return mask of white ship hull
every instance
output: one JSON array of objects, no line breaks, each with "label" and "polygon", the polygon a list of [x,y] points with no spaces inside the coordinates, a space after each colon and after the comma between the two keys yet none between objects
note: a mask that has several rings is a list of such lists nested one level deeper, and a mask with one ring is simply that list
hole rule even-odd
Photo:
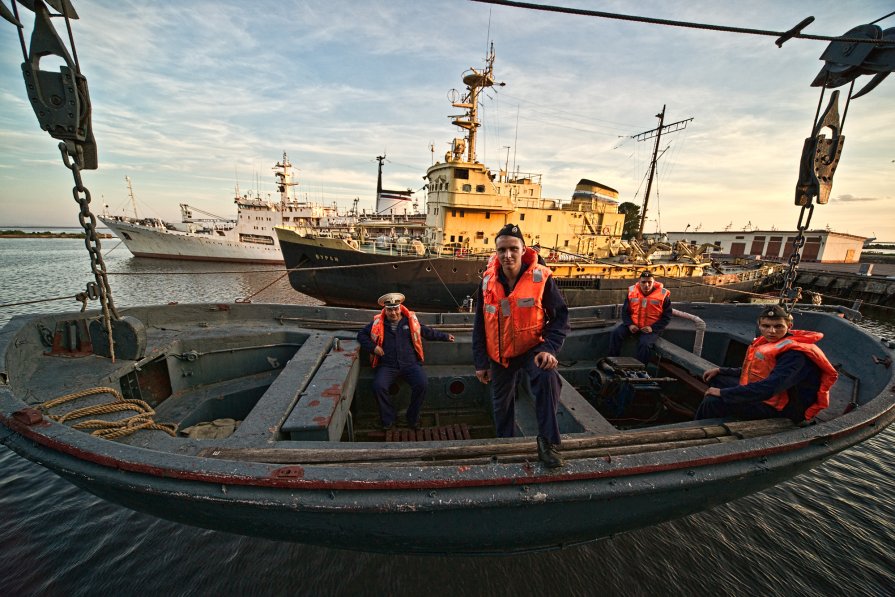
[{"label": "white ship hull", "polygon": [[118,237],[135,257],[226,262],[261,263],[282,264],[283,260],[278,240],[273,235],[273,245],[241,241],[237,230],[215,231],[211,233],[192,233],[168,230],[160,227],[147,226],[111,218],[99,217],[100,221]]},{"label": "white ship hull", "polygon": [[274,165],[275,184],[279,194],[279,200],[263,199],[258,192],[240,195],[238,187],[233,201],[237,209],[236,219],[226,219],[185,204],[180,204],[182,222],[178,224],[167,223],[157,218],[139,218],[130,181],[127,177],[129,194],[133,205],[134,217],[104,213],[99,220],[115,234],[135,257],[187,260],[272,264],[284,263],[278,240],[274,231],[274,226],[283,226],[303,235],[311,231],[345,234],[355,218],[340,213],[337,206],[301,201],[288,192],[299,184],[293,180],[292,165],[284,151],[282,160]]}]

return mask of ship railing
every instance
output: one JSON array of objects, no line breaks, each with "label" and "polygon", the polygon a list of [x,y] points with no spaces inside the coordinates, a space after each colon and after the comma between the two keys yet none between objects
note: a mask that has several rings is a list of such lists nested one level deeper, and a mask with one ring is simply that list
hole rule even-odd
[{"label": "ship railing", "polygon": [[446,245],[438,244],[428,244],[420,242],[409,241],[403,238],[395,239],[385,239],[380,238],[367,240],[358,243],[358,248],[362,251],[381,255],[437,258],[478,259],[486,259],[494,253],[490,251],[481,252],[472,250],[457,243],[450,243]]}]

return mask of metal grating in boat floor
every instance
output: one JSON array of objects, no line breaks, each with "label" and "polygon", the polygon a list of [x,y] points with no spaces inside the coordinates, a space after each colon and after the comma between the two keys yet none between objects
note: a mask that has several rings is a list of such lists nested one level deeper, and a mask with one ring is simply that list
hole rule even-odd
[{"label": "metal grating in boat floor", "polygon": [[396,428],[387,431],[385,441],[390,442],[433,441],[466,440],[471,439],[468,425],[464,423],[431,427],[423,427],[416,430],[405,428]]}]

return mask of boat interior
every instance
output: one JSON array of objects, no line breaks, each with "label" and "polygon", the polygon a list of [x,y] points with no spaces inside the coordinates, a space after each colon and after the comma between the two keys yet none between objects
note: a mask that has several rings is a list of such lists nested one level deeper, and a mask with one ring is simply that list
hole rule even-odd
[{"label": "boat interior", "polygon": [[[90,340],[89,326],[99,324],[94,315],[15,318],[0,335],[6,353],[4,378],[16,395],[41,412],[90,433],[104,433],[115,441],[157,450],[199,454],[251,448],[402,445],[407,442],[481,442],[495,438],[488,387],[476,380],[471,362],[471,314],[420,314],[422,323],[456,334],[455,343],[426,342],[426,369],[429,381],[420,428],[382,429],[372,388],[373,371],[356,341],[356,332],[375,312],[351,309],[273,305],[173,305],[130,309],[124,320],[133,324],[133,340],[140,355],[128,355],[127,334],[120,337],[115,362]],[[609,332],[618,320],[618,306],[572,308],[572,330],[559,357],[563,384],[558,413],[561,434],[569,438],[699,427],[706,422],[691,420],[705,388],[699,375],[711,366],[739,366],[755,331],[756,306],[693,304],[685,307],[691,314],[704,314],[707,328],[701,340],[693,321],[676,316],[657,346],[656,360],[646,368],[630,356],[634,346],[626,346],[622,357],[606,359]],[[843,369],[821,420],[832,418],[874,396],[887,378],[884,372]],[[533,399],[525,379],[517,389],[516,436],[530,439],[538,434]],[[135,416],[127,407],[105,411],[101,407],[117,400],[102,387],[119,391],[124,402],[143,402],[152,412],[122,425],[126,429],[110,432],[102,427]],[[842,319],[819,313],[801,315],[816,327],[836,326],[862,333]],[[401,416],[409,400],[409,387],[402,381],[391,388]],[[761,433],[770,433],[792,424],[779,420]],[[836,365],[837,347],[826,347]],[[147,420],[168,426],[168,430],[146,424]]]}]

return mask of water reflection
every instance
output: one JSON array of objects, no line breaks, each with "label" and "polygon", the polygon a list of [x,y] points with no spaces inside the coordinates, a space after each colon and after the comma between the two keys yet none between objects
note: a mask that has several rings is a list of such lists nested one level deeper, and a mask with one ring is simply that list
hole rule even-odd
[{"label": "water reflection", "polygon": [[[290,287],[283,265],[234,264],[158,259],[135,258],[116,240],[107,241],[101,246],[116,307],[122,308],[149,304],[211,302],[231,302],[249,297],[254,302],[318,305],[319,301],[296,292]],[[94,280],[84,241],[75,239],[0,239],[0,262],[3,266],[4,278],[0,288],[0,305],[63,297],[67,300],[14,305],[0,309],[0,325],[4,324],[14,315],[72,311],[80,308],[80,303],[72,298]],[[87,308],[97,308],[98,304],[92,301]]]}]

